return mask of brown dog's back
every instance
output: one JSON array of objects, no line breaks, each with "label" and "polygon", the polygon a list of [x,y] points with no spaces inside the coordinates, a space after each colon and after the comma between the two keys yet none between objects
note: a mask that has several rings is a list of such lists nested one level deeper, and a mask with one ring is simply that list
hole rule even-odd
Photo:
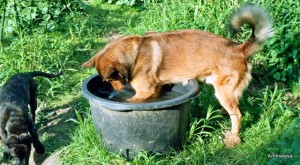
[{"label": "brown dog's back", "polygon": [[[211,74],[214,69],[221,68],[231,70],[241,70],[244,72],[247,68],[245,61],[247,57],[240,49],[241,45],[209,32],[197,30],[182,30],[180,31],[161,33],[155,33],[143,36],[138,57],[137,58],[132,73],[132,77],[135,77],[142,70],[150,75],[154,75],[157,82],[166,83],[187,83],[188,80],[195,78],[202,79]],[[147,63],[152,65],[144,65]]]}]

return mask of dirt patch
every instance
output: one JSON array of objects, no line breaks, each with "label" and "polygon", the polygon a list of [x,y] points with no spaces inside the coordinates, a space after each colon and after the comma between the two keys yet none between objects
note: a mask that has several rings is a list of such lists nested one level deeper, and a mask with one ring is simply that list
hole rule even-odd
[{"label": "dirt patch", "polygon": [[60,152],[59,150],[70,143],[70,138],[72,133],[73,133],[77,126],[72,120],[76,120],[77,118],[74,110],[79,108],[77,105],[79,99],[75,99],[71,102],[67,103],[63,105],[57,106],[52,108],[44,109],[39,113],[39,119],[37,125],[39,136],[46,149],[46,154],[39,154],[35,152],[35,150],[32,145],[32,149],[29,161],[29,165],[59,165],[59,156]]},{"label": "dirt patch", "polygon": [[50,154],[48,153],[41,155],[42,154],[37,154],[33,148],[30,156],[29,163],[31,165],[57,165],[61,164],[59,162],[59,153]]}]

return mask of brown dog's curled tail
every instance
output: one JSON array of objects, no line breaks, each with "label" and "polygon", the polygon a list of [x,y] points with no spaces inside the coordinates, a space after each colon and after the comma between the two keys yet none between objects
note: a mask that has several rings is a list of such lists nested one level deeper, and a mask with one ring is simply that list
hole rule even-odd
[{"label": "brown dog's curled tail", "polygon": [[252,33],[250,37],[247,41],[242,44],[242,49],[245,50],[245,54],[248,56],[252,55],[254,53],[258,50],[259,50],[261,44],[268,39],[274,35],[273,27],[272,26],[272,22],[268,14],[261,8],[255,5],[251,4],[247,5],[237,9],[234,13],[231,18],[229,27],[233,34],[237,33],[241,26],[246,23],[250,25],[252,29]]}]

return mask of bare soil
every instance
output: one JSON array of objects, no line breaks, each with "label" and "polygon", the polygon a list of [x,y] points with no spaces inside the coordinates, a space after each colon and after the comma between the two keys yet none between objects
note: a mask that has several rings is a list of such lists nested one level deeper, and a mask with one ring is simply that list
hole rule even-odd
[{"label": "bare soil", "polygon": [[77,118],[75,114],[75,110],[77,106],[78,99],[74,99],[73,101],[59,106],[41,110],[41,112],[38,112],[39,118],[36,124],[40,138],[45,147],[46,151],[45,154],[40,154],[36,153],[32,145],[32,149],[29,162],[30,165],[59,165],[59,156],[61,148],[68,145],[70,142],[70,136],[74,131],[77,125],[71,120],[76,120]]}]

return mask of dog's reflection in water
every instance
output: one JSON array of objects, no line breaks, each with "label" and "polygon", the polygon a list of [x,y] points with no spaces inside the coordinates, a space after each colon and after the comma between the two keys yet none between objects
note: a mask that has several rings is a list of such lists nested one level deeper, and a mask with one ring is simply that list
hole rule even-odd
[{"label": "dog's reflection in water", "polygon": [[130,87],[126,85],[124,89],[118,92],[114,90],[110,91],[110,93],[108,95],[107,99],[114,101],[121,102],[126,102],[127,99],[133,97],[135,94],[134,90]]}]

